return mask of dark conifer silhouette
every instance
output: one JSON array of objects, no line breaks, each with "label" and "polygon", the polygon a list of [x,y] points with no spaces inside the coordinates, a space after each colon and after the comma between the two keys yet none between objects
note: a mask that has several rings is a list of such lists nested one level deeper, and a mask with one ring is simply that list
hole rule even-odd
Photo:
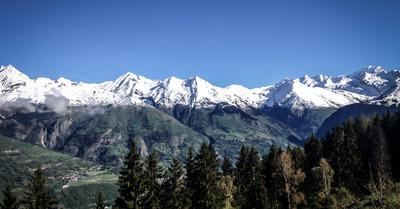
[{"label": "dark conifer silhouette", "polygon": [[104,200],[102,194],[102,192],[99,192],[96,203],[96,209],[104,209],[105,207]]},{"label": "dark conifer silhouette", "polygon": [[17,197],[12,191],[12,189],[11,185],[8,184],[3,192],[3,197],[4,195],[3,201],[0,205],[1,209],[18,209],[20,205],[20,202]]},{"label": "dark conifer silhouette", "polygon": [[161,187],[161,202],[162,208],[169,209],[179,209],[190,208],[190,203],[188,206],[186,198],[187,198],[185,191],[185,187],[184,170],[182,165],[180,161],[176,158],[174,158],[172,163],[168,169],[165,176],[165,180]]},{"label": "dark conifer silhouette", "polygon": [[304,146],[304,150],[306,159],[305,158],[306,163],[306,167],[305,170],[307,174],[309,174],[312,168],[318,164],[322,156],[323,149],[321,141],[312,133],[311,137],[307,138]]},{"label": "dark conifer silhouette", "polygon": [[233,171],[232,164],[230,160],[227,156],[224,156],[223,161],[221,168],[224,176],[229,175],[233,176],[231,175],[233,175]]},{"label": "dark conifer silhouette", "polygon": [[192,205],[194,198],[193,194],[195,189],[196,189],[195,180],[195,173],[194,169],[195,165],[194,154],[192,147],[189,147],[188,153],[188,157],[187,157],[185,162],[186,176],[186,184],[185,193],[187,198],[184,199],[188,202],[184,203],[187,205]]},{"label": "dark conifer silhouette", "polygon": [[144,174],[145,180],[145,185],[146,191],[142,198],[142,204],[144,209],[156,209],[161,208],[160,201],[160,191],[161,183],[160,185],[162,171],[160,167],[158,166],[159,162],[158,155],[154,152],[152,152],[147,158],[145,161],[145,176]]},{"label": "dark conifer silhouette", "polygon": [[58,200],[55,194],[53,194],[53,191],[46,186],[46,178],[44,177],[44,173],[41,167],[41,165],[39,165],[35,171],[31,179],[27,185],[26,189],[23,193],[22,203],[26,209],[49,209],[54,207],[58,204]]},{"label": "dark conifer silhouette", "polygon": [[192,203],[192,207],[195,208],[214,209],[223,207],[223,194],[218,184],[220,163],[217,154],[215,153],[213,145],[211,143],[207,146],[206,142],[203,142],[199,151],[195,158],[194,169],[194,187]]},{"label": "dark conifer silhouette", "polygon": [[137,209],[141,208],[141,197],[145,192],[144,177],[143,166],[141,160],[141,156],[139,152],[137,147],[136,142],[133,138],[131,141],[130,150],[125,157],[124,166],[120,172],[120,176],[118,180],[119,191],[120,195],[115,201],[115,208],[124,209],[132,208]]}]

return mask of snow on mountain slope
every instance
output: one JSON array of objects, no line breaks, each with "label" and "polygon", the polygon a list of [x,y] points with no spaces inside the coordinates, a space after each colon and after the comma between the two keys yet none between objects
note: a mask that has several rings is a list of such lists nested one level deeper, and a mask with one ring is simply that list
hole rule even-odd
[{"label": "snow on mountain slope", "polygon": [[149,94],[152,88],[153,88],[158,85],[159,85],[160,81],[156,81],[148,79],[142,76],[138,76],[132,73],[125,73],[127,74],[123,75],[118,78],[113,82],[106,82],[101,84],[99,88],[119,94],[126,95],[130,97],[134,95],[142,96],[145,95]]},{"label": "snow on mountain slope", "polygon": [[285,79],[278,84],[270,88],[270,92],[267,96],[266,105],[271,106],[276,105],[291,108],[293,112],[301,110],[322,107],[338,108],[350,104],[362,102],[384,101],[379,104],[397,104],[400,99],[400,91],[397,87],[400,81],[400,73],[396,70],[388,72],[379,67],[369,66],[346,76],[328,77],[323,75],[319,75],[311,78],[307,75],[301,78],[295,79]]},{"label": "snow on mountain slope", "polygon": [[[178,104],[194,107],[201,107],[210,108],[219,103],[226,103],[243,108],[252,104],[257,105],[257,98],[253,96],[251,91],[245,88],[237,92],[232,90],[233,87],[229,88],[224,88],[216,87],[204,80],[198,77],[191,78],[183,80],[173,77],[164,80],[164,81],[157,86],[152,93],[147,96],[152,98],[158,106],[170,108]],[[244,89],[249,92],[245,95],[248,95],[247,100],[245,100],[240,96]]]},{"label": "snow on mountain slope", "polygon": [[380,67],[368,66],[350,75],[346,76],[329,77],[321,75],[310,78],[306,76],[298,80],[302,83],[308,86],[325,88],[333,90],[341,90],[348,91],[354,93],[360,94],[371,97],[375,99],[380,96],[384,92],[389,90],[393,85],[397,85],[397,80],[400,76],[400,73],[396,70],[388,72],[384,70]]},{"label": "snow on mountain slope", "polygon": [[198,106],[209,107],[210,104],[215,104],[221,102],[224,98],[220,96],[221,94],[221,88],[212,86],[211,84],[204,80],[198,77],[191,78],[183,80],[173,77],[170,78],[166,79],[157,86],[148,96],[149,97],[153,98],[155,103],[162,107],[172,107],[178,104],[182,104],[192,106]]},{"label": "snow on mountain slope", "polygon": [[140,79],[133,78],[127,79],[125,75],[121,77],[111,84],[107,89],[116,93],[122,86],[129,91],[119,92],[131,97],[135,97],[142,100],[146,99],[153,106],[170,108],[178,104],[196,107],[212,107],[216,104],[221,103],[225,103],[243,108],[248,107],[258,108],[265,105],[271,107],[275,105],[292,109],[292,111],[314,108],[336,108],[355,103],[364,102],[376,99],[384,92],[388,90],[388,86],[396,84],[396,71],[387,72],[379,67],[369,66],[348,76],[329,77],[321,75],[311,78],[307,75],[302,78],[296,79],[286,79],[278,84],[271,86],[253,89],[248,89],[244,87],[236,85],[232,85],[225,88],[216,87],[207,82],[197,77],[184,80],[173,77],[160,81],[149,80],[144,78]]},{"label": "snow on mountain slope", "polygon": [[0,80],[1,84],[0,88],[1,92],[9,90],[10,91],[22,85],[23,86],[30,82],[30,81],[29,77],[15,69],[13,66],[9,65],[10,66],[1,66],[0,69]]},{"label": "snow on mountain slope", "polygon": [[310,80],[304,82],[303,84],[300,79],[288,80],[290,79],[286,79],[281,82],[270,89],[270,91],[267,95],[268,98],[264,104],[270,107],[277,105],[282,107],[286,107],[291,109],[293,113],[297,113],[301,114],[304,109],[323,108],[338,108],[350,104],[357,103],[368,100],[370,97],[345,91],[339,90],[335,90],[307,85],[307,83],[310,84]]},{"label": "snow on mountain slope", "polygon": [[99,87],[102,85],[96,84],[76,83],[64,78],[60,78],[55,81],[47,78],[38,78],[34,80],[21,73],[10,65],[6,67],[2,66],[0,72],[1,83],[0,88],[1,91],[0,96],[0,106],[4,110],[8,110],[14,107],[31,107],[35,104],[42,104],[56,111],[65,110],[69,106],[86,106],[109,105],[115,105],[141,103],[141,101],[130,98],[122,94],[116,94]]},{"label": "snow on mountain slope", "polygon": [[191,78],[183,80],[173,77],[168,78],[162,81],[149,79],[130,73],[123,75],[114,81],[110,81],[98,84],[77,83],[61,77],[55,81],[45,78],[31,79],[17,70],[12,65],[0,67],[0,104],[2,108],[14,105],[22,100],[31,104],[47,105],[53,109],[64,109],[58,107],[71,106],[124,105],[134,104],[141,105],[148,105],[156,107],[171,108],[178,104],[194,107],[201,107],[210,108],[220,103],[224,103],[242,108],[258,108],[264,106],[278,106],[292,109],[293,113],[301,113],[304,109],[327,108],[337,108],[351,104],[378,100],[396,102],[400,95],[398,85],[400,81],[400,73],[396,70],[388,72],[379,67],[369,66],[348,76],[329,77],[322,75],[312,77],[306,76],[296,79],[286,79],[275,85],[260,88],[250,89],[237,85],[232,85],[225,88],[217,87],[198,77]]},{"label": "snow on mountain slope", "polygon": [[250,90],[244,87],[233,85],[226,88],[217,87],[198,77],[191,78],[183,80],[173,77],[168,78],[163,81],[150,80],[145,78],[128,73],[122,76],[113,82],[102,85],[103,88],[109,91],[122,94],[139,99],[158,107],[171,108],[178,104],[196,107],[212,107],[217,104],[223,102],[241,107],[252,106],[258,106],[263,99],[260,90]]}]

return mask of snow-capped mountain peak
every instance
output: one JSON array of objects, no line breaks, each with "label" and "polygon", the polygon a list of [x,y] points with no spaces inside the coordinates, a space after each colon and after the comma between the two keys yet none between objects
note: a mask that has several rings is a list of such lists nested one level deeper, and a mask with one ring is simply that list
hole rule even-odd
[{"label": "snow-capped mountain peak", "polygon": [[311,77],[306,75],[301,78],[293,79],[284,78],[279,84],[253,89],[249,89],[239,85],[233,85],[223,88],[214,86],[205,80],[197,76],[183,80],[172,76],[162,81],[149,79],[130,73],[126,73],[115,80],[97,84],[76,83],[65,78],[60,78],[55,81],[45,78],[31,79],[11,66],[0,66],[0,84],[2,104],[15,102],[19,98],[26,99],[35,104],[45,104],[49,95],[64,99],[68,105],[125,105],[129,104],[150,105],[159,108],[172,108],[176,105],[181,105],[193,107],[213,107],[220,103],[228,104],[242,108],[250,107],[254,108],[278,106],[291,109],[293,112],[300,113],[305,109],[322,108],[338,108],[349,104],[377,100],[384,100],[386,96],[393,102],[400,94],[398,88],[400,81],[400,74],[397,70],[388,72],[379,67],[368,66],[348,76],[329,77],[322,75]]},{"label": "snow-capped mountain peak", "polygon": [[125,74],[116,79],[115,81],[111,82],[104,83],[100,86],[104,89],[112,92],[129,96],[136,94],[140,95],[147,94],[150,90],[152,88],[161,82],[159,81],[154,81],[146,78],[142,76],[138,76],[132,73],[129,72]]},{"label": "snow-capped mountain peak", "polygon": [[318,75],[311,78],[318,83],[325,82],[329,77],[325,75]]},{"label": "snow-capped mountain peak", "polygon": [[164,87],[167,89],[171,89],[170,90],[182,88],[182,86],[184,82],[184,80],[177,78],[173,76],[171,77],[170,77],[166,79],[162,82]]},{"label": "snow-capped mountain peak", "polygon": [[309,77],[307,74],[305,75],[301,78],[299,79],[299,83],[300,82],[308,86],[314,86],[318,84],[319,83],[318,80],[314,80],[316,79]]},{"label": "snow-capped mountain peak", "polygon": [[193,77],[192,77],[185,80],[186,84],[186,85],[190,85],[193,88],[199,88],[197,87],[204,88],[210,88],[214,87],[214,86],[205,80],[197,76]]},{"label": "snow-capped mountain peak", "polygon": [[3,73],[7,73],[11,74],[16,73],[23,74],[14,67],[11,64],[7,66],[1,65],[0,68],[0,72]]},{"label": "snow-capped mountain peak", "polygon": [[302,77],[304,79],[302,80],[307,80],[312,79],[306,74]]},{"label": "snow-capped mountain peak", "polygon": [[346,77],[355,81],[353,82],[359,82],[359,85],[363,85],[365,90],[369,88],[370,93],[371,92],[375,92],[371,94],[375,96],[378,96],[391,88],[392,84],[396,82],[397,77],[394,73],[389,73],[381,68],[380,66],[374,67],[376,66],[368,66],[358,71],[357,71],[349,76]]},{"label": "snow-capped mountain peak", "polygon": [[79,85],[75,82],[72,82],[72,81],[63,77],[58,78],[55,82],[55,83],[61,84],[59,85]]},{"label": "snow-capped mountain peak", "polygon": [[11,65],[7,65],[9,66],[1,66],[0,69],[0,82],[2,83],[1,87],[2,87],[0,90],[6,89],[11,90],[21,85],[25,85],[30,81],[29,77],[19,71]]},{"label": "snow-capped mountain peak", "polygon": [[1,74],[2,78],[7,77],[9,79],[15,80],[19,80],[24,81],[29,80],[29,77],[22,73],[14,67],[11,65],[7,65],[9,66],[1,66],[0,69],[0,76]]},{"label": "snow-capped mountain peak", "polygon": [[387,72],[380,66],[368,66],[364,68],[359,71],[361,73],[367,73],[374,74],[378,74],[382,72]]}]

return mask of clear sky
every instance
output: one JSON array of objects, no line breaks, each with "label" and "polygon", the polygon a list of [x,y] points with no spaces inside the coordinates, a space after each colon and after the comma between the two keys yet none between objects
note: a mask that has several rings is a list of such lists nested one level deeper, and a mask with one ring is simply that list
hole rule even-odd
[{"label": "clear sky", "polygon": [[238,84],[251,88],[275,84],[285,77],[296,78],[307,74],[311,76],[322,74],[333,76],[349,74],[368,65],[379,65],[387,70],[400,69],[400,0],[347,0],[281,1],[277,0],[207,1],[202,0],[144,1],[117,0],[110,1],[0,0],[1,15],[0,22],[0,65],[11,64],[31,78],[46,77],[53,79],[64,77],[74,81],[93,82],[97,83],[114,79],[128,72],[154,79],[163,79],[173,76],[183,79],[198,76],[217,86],[224,87],[231,84]]}]

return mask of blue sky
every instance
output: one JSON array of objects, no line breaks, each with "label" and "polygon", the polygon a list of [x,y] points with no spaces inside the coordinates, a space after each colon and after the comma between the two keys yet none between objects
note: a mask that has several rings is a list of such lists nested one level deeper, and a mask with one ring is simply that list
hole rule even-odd
[{"label": "blue sky", "polygon": [[153,79],[164,79],[171,76],[182,78],[198,76],[217,86],[224,87],[231,84],[238,84],[251,88],[275,84],[285,77],[294,78],[307,74],[313,76],[318,74],[333,75],[349,74],[368,65],[379,65],[388,70],[399,69],[400,61],[400,0],[294,1],[234,1],[150,1],[68,1],[16,0],[10,1],[0,0],[1,15],[0,22],[0,65],[11,64],[32,78],[47,77],[54,79],[65,77],[74,81],[99,82],[115,79],[125,73],[130,72]]}]

